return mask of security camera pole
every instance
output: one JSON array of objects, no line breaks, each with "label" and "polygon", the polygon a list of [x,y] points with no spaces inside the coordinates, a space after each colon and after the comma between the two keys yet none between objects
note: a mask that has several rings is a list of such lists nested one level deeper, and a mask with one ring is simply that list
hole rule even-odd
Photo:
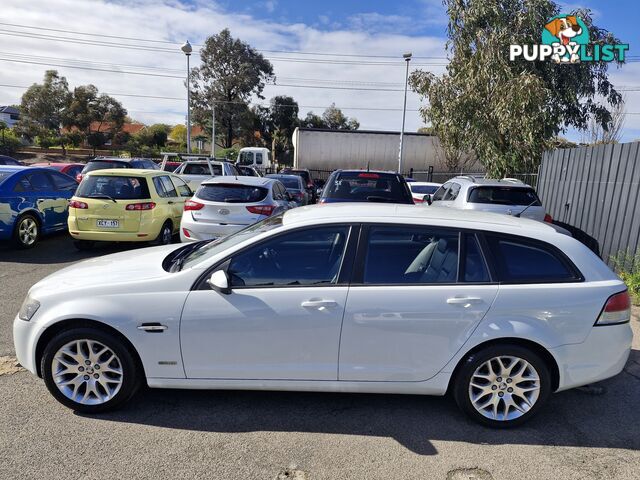
[{"label": "security camera pole", "polygon": [[404,99],[402,121],[402,128],[400,132],[399,157],[398,164],[398,173],[402,175],[403,151],[403,136],[405,128],[406,107],[408,83],[409,63],[413,54],[409,52],[402,55],[406,63],[406,75],[405,80]]},{"label": "security camera pole", "polygon": [[192,52],[192,47],[188,40],[182,45],[181,49],[186,56],[187,60],[187,125],[187,153],[191,153],[191,134],[190,111],[190,56]]}]

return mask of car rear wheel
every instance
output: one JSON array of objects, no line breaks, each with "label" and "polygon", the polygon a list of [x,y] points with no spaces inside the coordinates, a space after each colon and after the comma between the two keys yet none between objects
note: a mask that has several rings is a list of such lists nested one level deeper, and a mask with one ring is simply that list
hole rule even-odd
[{"label": "car rear wheel", "polygon": [[14,241],[18,247],[26,249],[34,247],[38,240],[40,235],[39,224],[34,215],[26,214],[19,218],[14,231]]},{"label": "car rear wheel", "polygon": [[494,345],[469,355],[464,361],[456,376],[453,393],[458,406],[475,421],[487,426],[497,428],[508,428],[522,424],[535,415],[547,399],[551,389],[551,373],[545,362],[533,351],[518,345]]},{"label": "car rear wheel", "polygon": [[134,395],[140,384],[136,363],[131,353],[118,338],[108,333],[90,328],[77,328],[57,334],[46,347],[41,362],[41,370],[46,385],[51,394],[60,402],[73,410],[86,413],[97,413],[115,409]]},{"label": "car rear wheel", "polygon": [[151,242],[153,246],[154,245],[167,245],[171,243],[173,236],[172,225],[170,221],[166,221],[163,225],[158,236],[155,240]]}]

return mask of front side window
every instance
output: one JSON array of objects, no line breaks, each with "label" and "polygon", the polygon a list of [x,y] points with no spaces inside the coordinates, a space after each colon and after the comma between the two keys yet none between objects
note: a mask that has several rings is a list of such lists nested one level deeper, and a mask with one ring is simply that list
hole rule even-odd
[{"label": "front side window", "polygon": [[331,226],[308,229],[287,233],[252,247],[236,255],[231,259],[228,270],[232,287],[297,286],[331,285],[337,283],[341,264],[346,249],[349,226]]},{"label": "front side window", "polygon": [[451,184],[449,183],[444,183],[433,195],[432,201],[439,201],[443,200],[444,197],[446,192],[449,188]]},{"label": "front side window", "polygon": [[363,280],[364,284],[421,284],[456,283],[458,279],[458,232],[428,227],[408,227],[404,225],[395,226],[377,226],[371,227],[367,243],[367,251],[365,260]]},{"label": "front side window", "polygon": [[175,176],[171,178],[175,186],[180,197],[190,197],[194,194],[193,193],[186,183],[181,179]]},{"label": "front side window", "polygon": [[519,238],[503,237],[495,235],[486,235],[496,266],[499,281],[510,283],[546,283],[574,281],[579,280],[579,276],[569,264],[553,248],[542,243]]},{"label": "front side window", "polygon": [[262,153],[256,153],[255,156],[256,160],[256,164],[258,165],[262,165],[263,161],[263,157]]},{"label": "front side window", "polygon": [[450,187],[445,194],[443,198],[443,200],[448,201],[454,201],[457,197],[459,193],[461,187],[459,184],[455,183],[452,182]]}]

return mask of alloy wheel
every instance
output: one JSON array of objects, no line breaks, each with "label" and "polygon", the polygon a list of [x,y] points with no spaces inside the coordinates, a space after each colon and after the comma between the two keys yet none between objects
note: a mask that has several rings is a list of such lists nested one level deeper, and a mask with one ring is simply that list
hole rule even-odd
[{"label": "alloy wheel", "polygon": [[532,364],[521,358],[513,356],[496,356],[483,363],[474,371],[469,384],[468,392],[471,403],[475,410],[488,419],[498,421],[511,421],[524,415],[532,409],[540,395],[541,385],[540,376]]},{"label": "alloy wheel", "polygon": [[19,240],[23,245],[27,246],[31,246],[36,242],[38,234],[38,227],[37,223],[33,218],[29,217],[24,217],[20,222],[18,228],[18,236]]},{"label": "alloy wheel", "polygon": [[123,370],[121,361],[112,349],[96,340],[84,339],[78,339],[63,345],[55,354],[51,366],[51,373],[56,386],[65,397],[77,403],[84,405],[100,405],[112,399],[121,389],[123,382]]}]

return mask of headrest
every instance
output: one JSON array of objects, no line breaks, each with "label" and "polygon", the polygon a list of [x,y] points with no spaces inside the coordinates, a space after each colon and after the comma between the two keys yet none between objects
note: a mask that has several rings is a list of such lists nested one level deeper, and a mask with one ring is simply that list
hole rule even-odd
[{"label": "headrest", "polygon": [[446,239],[443,238],[438,241],[438,247],[437,245],[438,250],[442,253],[445,253],[447,250],[447,246],[448,244]]}]

